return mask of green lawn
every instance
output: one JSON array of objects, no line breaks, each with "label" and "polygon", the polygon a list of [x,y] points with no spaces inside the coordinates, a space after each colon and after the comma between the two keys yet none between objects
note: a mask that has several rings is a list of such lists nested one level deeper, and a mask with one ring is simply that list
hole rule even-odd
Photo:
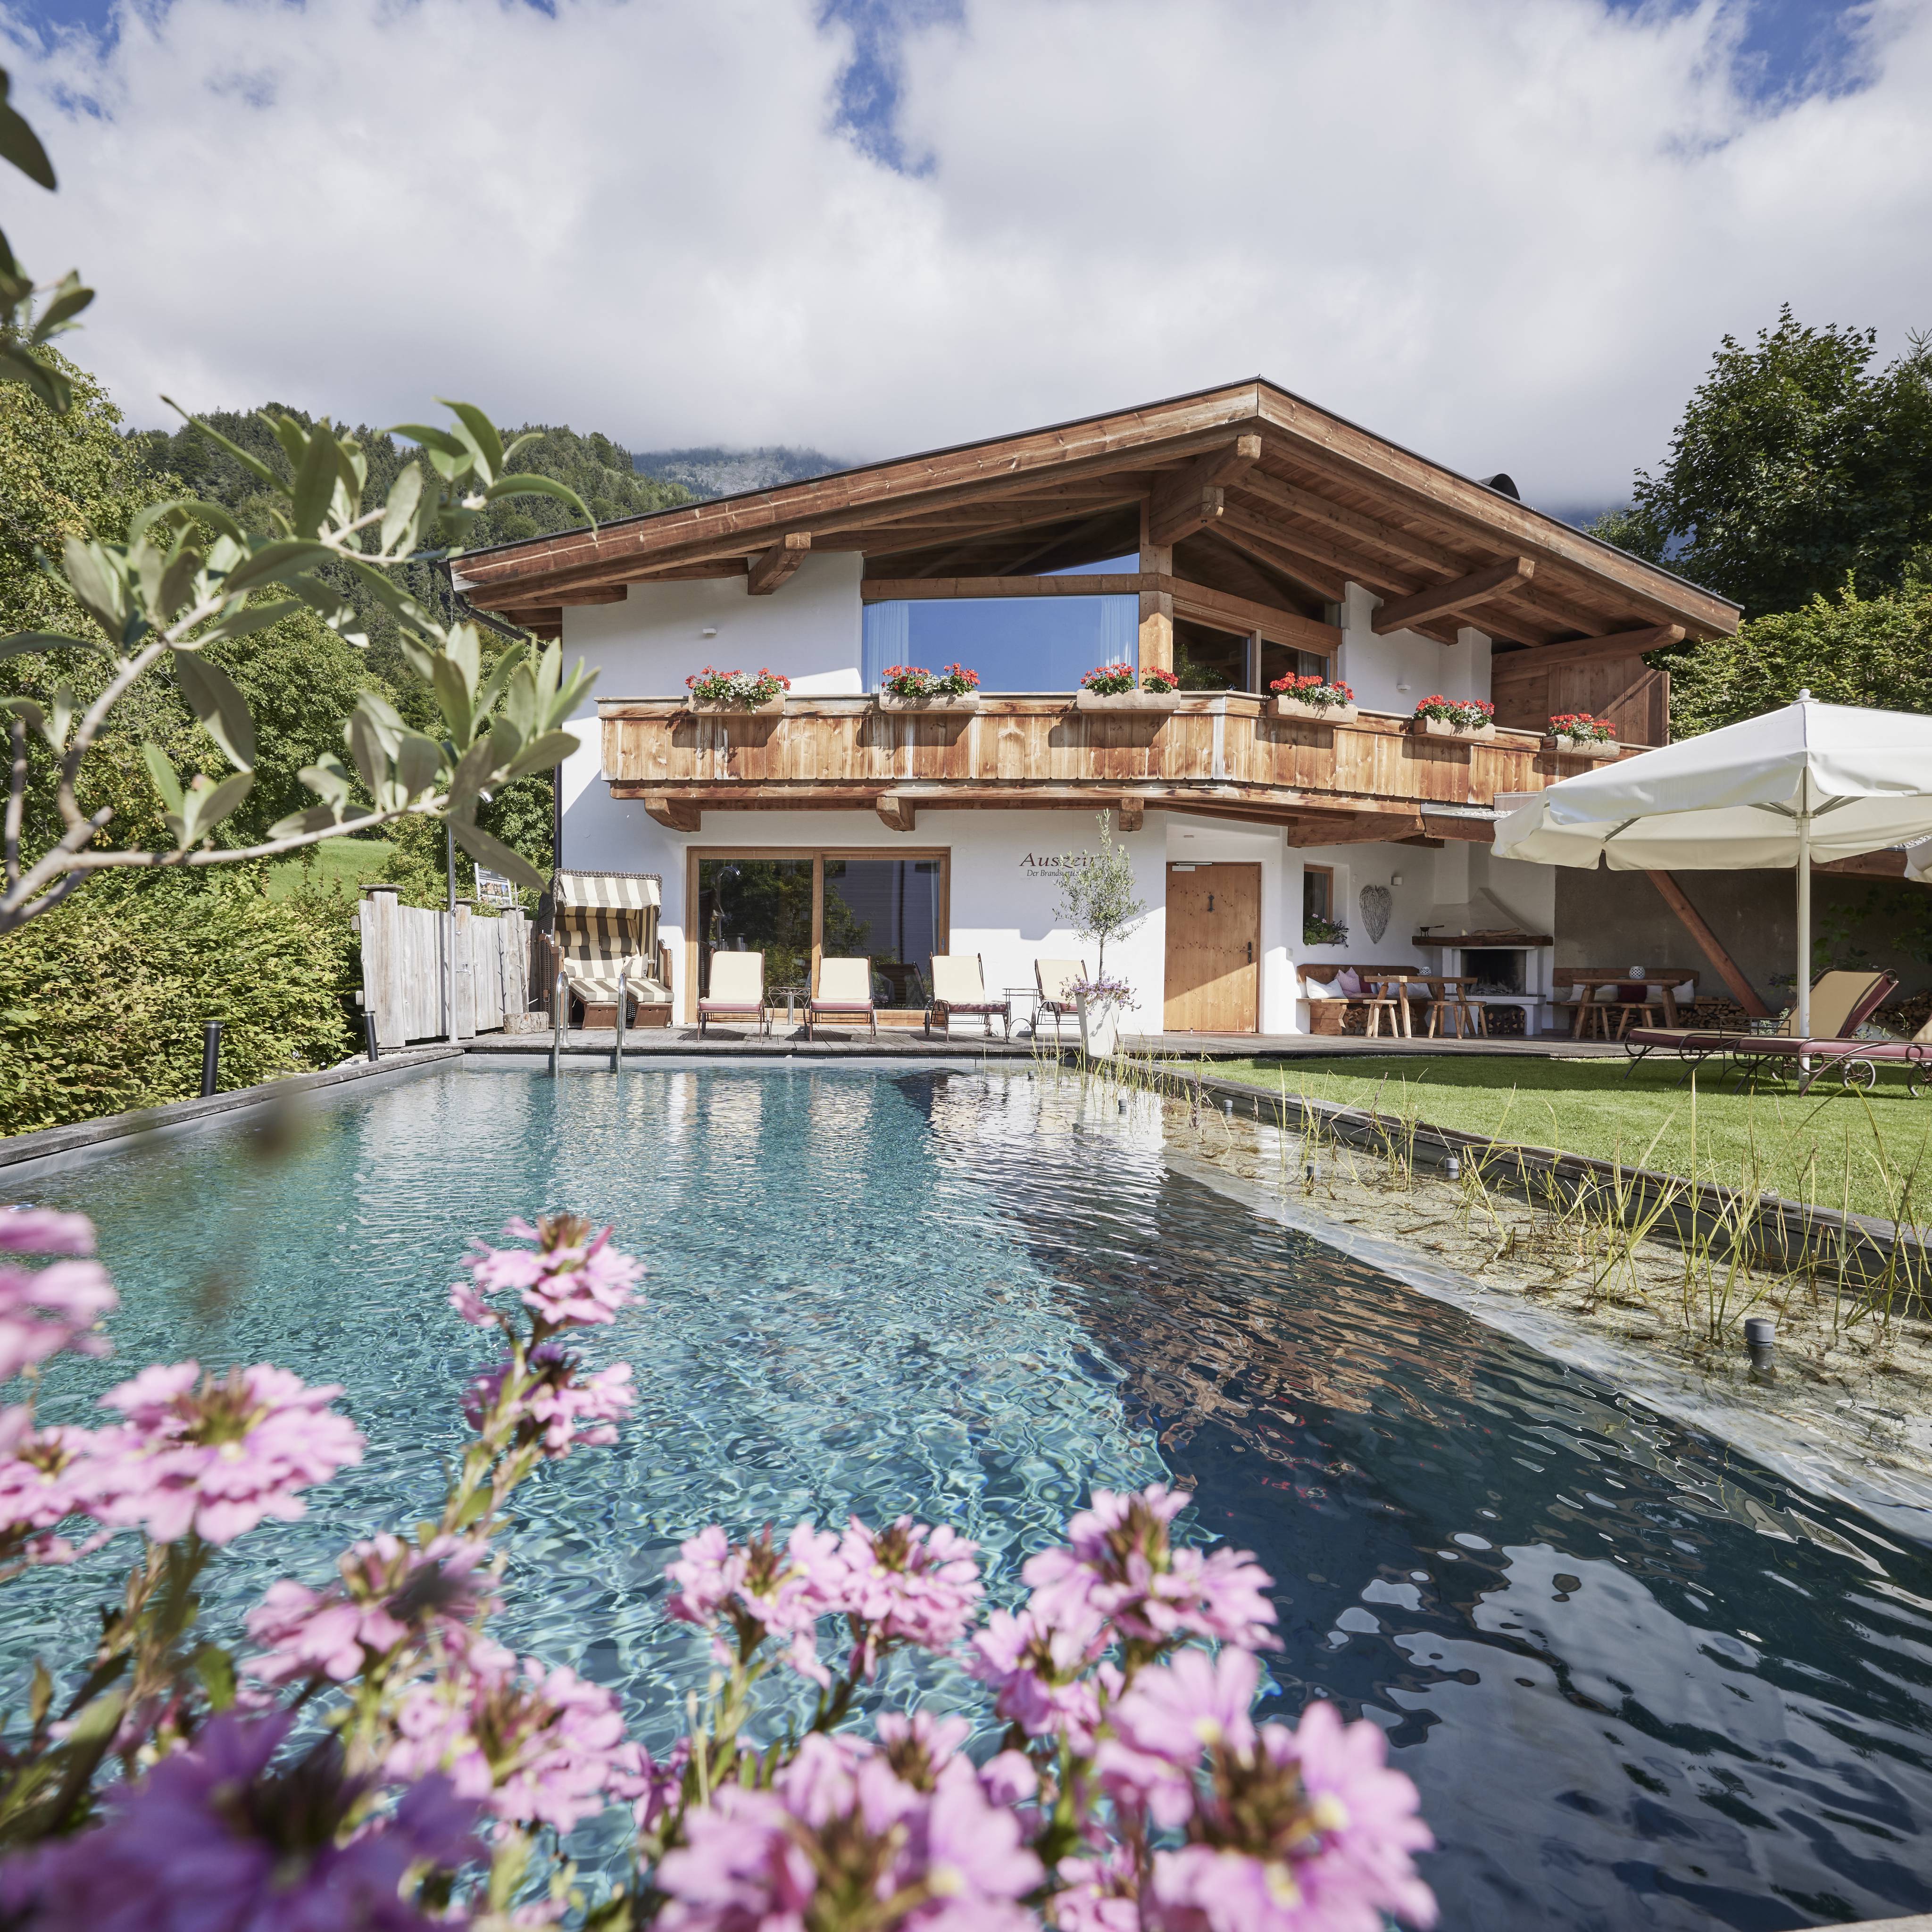
[{"label": "green lawn", "polygon": [[271,898],[290,897],[308,880],[322,888],[339,887],[352,899],[362,884],[382,878],[394,849],[387,842],[370,838],[342,837],[326,840],[290,859],[275,863],[269,870],[267,890]]},{"label": "green lawn", "polygon": [[1804,1100],[1768,1082],[1755,1092],[1728,1093],[1730,1076],[1714,1066],[1696,1086],[1679,1085],[1677,1062],[1626,1072],[1626,1061],[1606,1059],[1431,1058],[1414,1056],[1363,1060],[1340,1072],[1310,1061],[1210,1061],[1207,1071],[1274,1092],[1281,1090],[1518,1143],[1636,1163],[1731,1185],[1755,1178],[1757,1189],[1839,1208],[1897,1219],[1896,1204],[1908,1185],[1912,1219],[1932,1221],[1932,1098],[1911,1098],[1900,1076],[1887,1071],[1869,1096],[1852,1096],[1822,1082]]}]

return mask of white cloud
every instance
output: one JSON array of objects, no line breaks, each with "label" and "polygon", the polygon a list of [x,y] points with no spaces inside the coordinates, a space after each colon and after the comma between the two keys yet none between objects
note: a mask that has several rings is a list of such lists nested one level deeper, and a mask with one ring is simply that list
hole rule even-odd
[{"label": "white cloud", "polygon": [[62,172],[58,198],[8,196],[15,246],[43,273],[78,260],[103,293],[79,348],[139,421],[160,420],[160,391],[199,407],[279,399],[375,421],[422,414],[432,392],[470,395],[500,414],[600,428],[635,446],[788,440],[880,455],[1132,403],[1258,371],[1460,468],[1510,468],[1534,501],[1603,501],[1654,458],[1720,332],[1751,332],[1789,298],[1804,319],[1876,324],[1890,348],[1932,314],[1923,242],[1932,208],[1932,8],[1880,0],[1870,18],[1867,86],[1776,108],[1738,91],[1730,56],[1739,21],[1724,4],[1616,15],[1588,0],[967,0],[962,22],[908,32],[902,133],[925,172],[895,174],[834,129],[834,91],[849,45],[809,0],[560,0],[554,19],[513,0],[176,0],[163,11],[124,11],[108,52],[82,38],[16,48],[8,64]]}]

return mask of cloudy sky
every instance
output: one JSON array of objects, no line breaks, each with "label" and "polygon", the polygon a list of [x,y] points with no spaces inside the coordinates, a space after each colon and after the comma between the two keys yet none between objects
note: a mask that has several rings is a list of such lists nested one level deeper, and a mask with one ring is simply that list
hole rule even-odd
[{"label": "cloudy sky", "polygon": [[895,454],[1261,374],[1469,472],[1510,469],[1532,500],[1558,507],[1619,500],[1634,466],[1653,460],[1719,337],[1755,332],[1788,299],[1802,320],[1876,326],[1886,353],[1932,318],[1932,0],[0,0],[7,65],[62,174],[58,196],[0,181],[0,216],[22,257],[44,275],[78,262],[102,293],[77,349],[138,422],[163,420],[162,390],[194,407],[281,400],[355,421],[420,418],[435,393],[473,398],[504,420],[568,422],[638,447],[791,441],[859,458]]}]

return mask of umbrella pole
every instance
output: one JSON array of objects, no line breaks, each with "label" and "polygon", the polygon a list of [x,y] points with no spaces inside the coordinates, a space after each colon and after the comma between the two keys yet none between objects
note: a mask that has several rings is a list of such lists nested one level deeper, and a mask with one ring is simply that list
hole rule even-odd
[{"label": "umbrella pole", "polygon": [[1796,1004],[1797,1034],[1801,1040],[1810,1038],[1810,975],[1811,909],[1810,814],[1802,812],[1798,814]]}]

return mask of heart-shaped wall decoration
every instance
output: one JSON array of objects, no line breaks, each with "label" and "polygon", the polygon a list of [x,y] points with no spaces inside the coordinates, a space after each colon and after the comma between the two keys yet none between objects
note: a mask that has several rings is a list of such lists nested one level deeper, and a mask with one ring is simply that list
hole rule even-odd
[{"label": "heart-shaped wall decoration", "polygon": [[1393,904],[1392,893],[1388,886],[1371,885],[1362,888],[1358,898],[1363,921],[1371,944],[1379,944],[1388,927]]}]

